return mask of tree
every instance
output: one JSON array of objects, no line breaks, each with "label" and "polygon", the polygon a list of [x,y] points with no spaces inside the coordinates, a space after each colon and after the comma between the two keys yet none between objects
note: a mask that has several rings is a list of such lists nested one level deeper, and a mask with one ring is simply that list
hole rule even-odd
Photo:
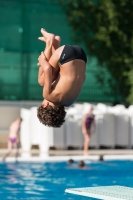
[{"label": "tree", "polygon": [[[87,50],[90,55],[96,56],[99,62],[101,69],[106,68],[110,73],[112,78],[108,78],[108,83],[113,90],[118,92],[118,90],[125,100],[129,95],[131,90],[132,84],[129,78],[131,72],[133,67],[133,25],[132,21],[133,17],[133,1],[129,0],[118,0],[120,1],[112,0],[66,0],[68,1],[61,0],[57,0],[62,8],[66,15],[72,31],[72,37],[75,42],[79,42],[83,43]],[[104,80],[103,74],[98,74],[97,78],[101,83],[105,83],[105,78]]]}]

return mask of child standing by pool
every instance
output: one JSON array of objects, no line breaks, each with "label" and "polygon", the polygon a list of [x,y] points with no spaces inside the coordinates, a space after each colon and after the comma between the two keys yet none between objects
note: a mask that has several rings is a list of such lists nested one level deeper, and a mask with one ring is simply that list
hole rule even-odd
[{"label": "child standing by pool", "polygon": [[13,122],[11,124],[9,128],[8,143],[8,147],[7,152],[3,159],[5,162],[5,160],[9,155],[12,151],[13,148],[15,148],[16,152],[16,159],[18,155],[19,143],[18,132],[20,128],[20,125],[22,120],[20,117],[18,118]]},{"label": "child standing by pool", "polygon": [[89,113],[88,113],[83,117],[82,124],[82,132],[84,136],[84,141],[85,139],[84,144],[84,155],[88,155],[88,149],[90,141],[91,133],[91,128],[93,123],[94,125],[94,118],[95,116],[93,114],[93,108],[91,107],[89,111]]}]

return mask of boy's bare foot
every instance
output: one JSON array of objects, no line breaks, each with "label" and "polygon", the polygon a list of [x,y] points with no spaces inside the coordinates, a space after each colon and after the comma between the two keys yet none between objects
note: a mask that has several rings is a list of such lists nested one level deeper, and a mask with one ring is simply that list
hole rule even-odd
[{"label": "boy's bare foot", "polygon": [[55,35],[51,33],[49,33],[44,29],[42,27],[41,32],[45,40],[46,41],[51,40],[53,42],[55,38]]},{"label": "boy's bare foot", "polygon": [[[53,44],[52,51],[53,51],[60,47],[60,43],[61,39],[60,36],[55,36],[53,42],[52,46]],[[39,37],[38,39],[44,42],[46,42],[46,38],[43,36],[44,37]]]}]

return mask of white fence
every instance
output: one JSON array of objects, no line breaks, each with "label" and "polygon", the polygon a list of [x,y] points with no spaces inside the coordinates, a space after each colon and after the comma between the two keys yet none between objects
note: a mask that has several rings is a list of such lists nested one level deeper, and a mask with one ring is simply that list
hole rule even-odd
[{"label": "white fence", "polygon": [[17,118],[20,114],[23,119],[20,130],[20,138],[21,142],[22,150],[26,152],[29,151],[32,145],[39,145],[40,149],[40,152],[48,152],[49,147],[53,146],[59,148],[67,150],[68,146],[77,147],[81,149],[83,145],[84,140],[81,127],[84,114],[88,112],[90,107],[93,106],[94,110],[95,118],[95,123],[96,125],[94,129],[93,127],[90,144],[90,147],[98,148],[104,146],[114,148],[117,146],[121,146],[127,148],[133,147],[133,106],[131,106],[127,109],[122,105],[118,105],[113,107],[105,105],[100,103],[96,105],[92,105],[88,103],[84,103],[82,104],[75,104],[71,107],[66,110],[67,112],[66,120],[64,124],[61,128],[52,128],[42,125],[39,121],[37,117],[37,107],[33,107],[29,109],[21,108],[13,106],[0,106],[0,133],[3,134],[8,132],[8,128],[11,122]]},{"label": "white fence", "polygon": [[40,146],[40,150],[42,153],[47,152],[50,146],[52,146],[60,148],[65,149],[69,146],[77,147],[82,148],[84,140],[81,127],[82,123],[82,119],[85,113],[89,111],[90,106],[94,106],[95,121],[96,127],[91,131],[93,132],[91,138],[90,147],[100,148],[98,147],[103,146],[114,148],[117,146],[122,146],[126,148],[131,148],[133,145],[133,108],[131,105],[127,110],[123,105],[119,105],[112,107],[104,105],[100,103],[96,105],[93,105],[86,103],[82,104],[75,104],[74,106],[67,109],[67,113],[66,120],[64,124],[61,128],[52,128],[42,125],[39,121],[36,114],[37,112],[37,107],[33,107],[30,109],[26,109],[22,108],[20,113],[23,120],[21,125],[20,134],[21,143],[23,151],[28,151],[31,147],[31,145],[36,144]]}]

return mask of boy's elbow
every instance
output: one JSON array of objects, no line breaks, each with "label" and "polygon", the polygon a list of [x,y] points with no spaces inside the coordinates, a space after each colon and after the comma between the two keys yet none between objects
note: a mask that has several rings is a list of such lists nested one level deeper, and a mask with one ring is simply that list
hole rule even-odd
[{"label": "boy's elbow", "polygon": [[43,91],[43,95],[44,95],[46,99],[49,99],[49,95],[48,91],[44,90],[46,91]]}]

